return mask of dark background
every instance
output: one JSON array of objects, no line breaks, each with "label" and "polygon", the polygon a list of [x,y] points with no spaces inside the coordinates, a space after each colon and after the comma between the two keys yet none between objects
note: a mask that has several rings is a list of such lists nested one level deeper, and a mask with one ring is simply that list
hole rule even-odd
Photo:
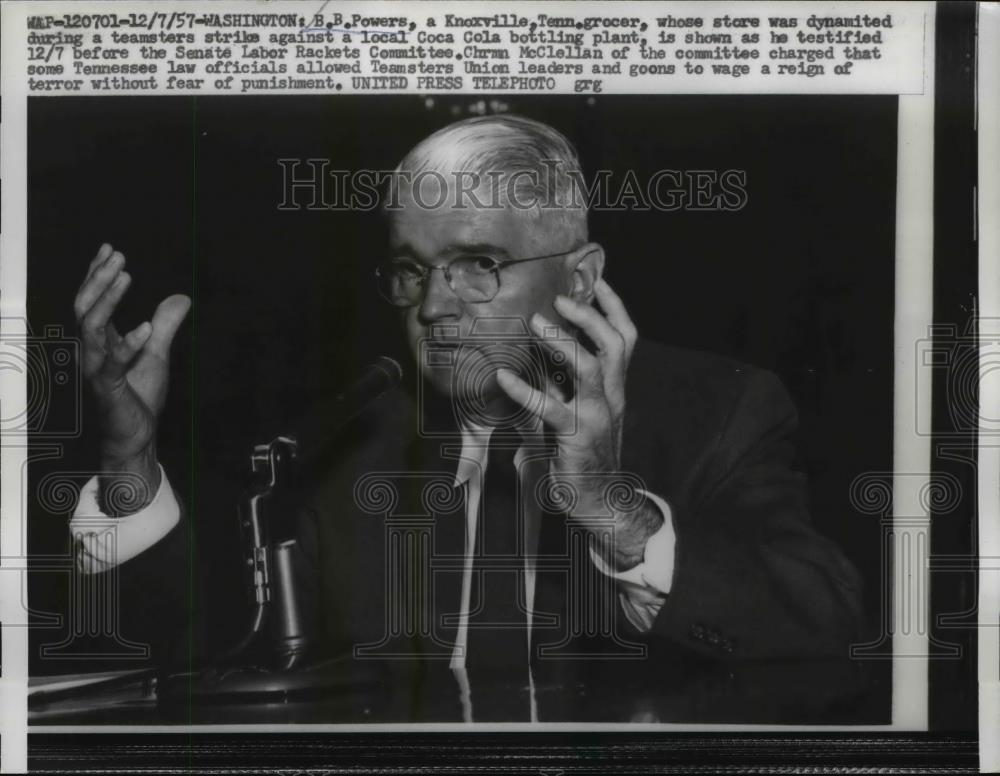
[{"label": "dark background", "polygon": [[[370,269],[380,257],[385,234],[377,213],[279,211],[283,190],[278,158],[329,158],[331,168],[391,169],[422,136],[468,113],[474,99],[439,95],[430,107],[418,97],[69,98],[29,100],[28,309],[35,332],[52,323],[73,331],[72,297],[101,241],[124,251],[134,282],[119,316],[122,331],[148,318],[158,300],[172,292],[188,292],[194,299],[192,314],[175,341],[171,390],[158,444],[172,483],[190,511],[203,555],[211,561],[211,584],[202,590],[220,641],[240,630],[245,612],[236,506],[251,444],[269,438],[318,395],[340,384],[374,356],[399,349],[393,316],[376,295]],[[503,96],[511,111],[550,122],[576,143],[586,172],[634,170],[640,182],[659,169],[746,170],[748,202],[740,212],[596,212],[591,217],[591,237],[606,246],[608,281],[620,292],[643,337],[728,355],[773,370],[783,379],[800,410],[800,463],[810,477],[813,518],[820,531],[838,541],[866,579],[866,602],[874,625],[880,613],[882,546],[878,517],[857,512],[849,501],[849,483],[862,472],[891,472],[896,128],[896,97],[522,96]],[[31,553],[67,553],[66,515],[30,503]],[[93,417],[83,416],[83,437],[65,442],[62,457],[33,464],[33,484],[50,471],[94,468]],[[40,611],[63,611],[67,582],[64,574],[37,574],[31,585],[31,606]],[[65,638],[60,629],[32,629],[32,670],[36,675],[96,664],[39,659],[38,646]]]}]

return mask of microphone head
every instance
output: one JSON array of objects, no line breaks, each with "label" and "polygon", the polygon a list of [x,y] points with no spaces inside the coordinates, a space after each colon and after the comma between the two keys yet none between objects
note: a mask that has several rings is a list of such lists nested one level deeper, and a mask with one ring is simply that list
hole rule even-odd
[{"label": "microphone head", "polygon": [[387,390],[395,387],[402,381],[403,375],[403,369],[397,360],[387,356],[379,356],[372,365],[384,373],[388,380]]},{"label": "microphone head", "polygon": [[403,369],[395,359],[382,355],[368,365],[361,374],[345,386],[341,392],[324,400],[314,407],[293,426],[299,432],[292,435],[299,447],[299,459],[317,458],[336,440],[338,431],[365,408],[399,385],[403,376]]}]

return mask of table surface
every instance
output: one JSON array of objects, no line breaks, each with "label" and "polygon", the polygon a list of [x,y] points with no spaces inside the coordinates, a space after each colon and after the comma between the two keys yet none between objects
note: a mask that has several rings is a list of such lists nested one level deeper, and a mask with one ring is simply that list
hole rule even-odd
[{"label": "table surface", "polygon": [[152,670],[93,675],[99,680],[88,684],[84,675],[33,679],[29,699],[29,722],[32,726],[114,724],[269,724],[463,722],[614,722],[657,723],[873,725],[889,723],[891,680],[886,664],[845,661],[813,661],[724,664],[654,663],[639,661],[564,662],[537,670],[531,685],[503,676],[477,677],[469,682],[442,663],[383,662],[339,660],[287,675],[240,670],[226,674],[158,674]]}]

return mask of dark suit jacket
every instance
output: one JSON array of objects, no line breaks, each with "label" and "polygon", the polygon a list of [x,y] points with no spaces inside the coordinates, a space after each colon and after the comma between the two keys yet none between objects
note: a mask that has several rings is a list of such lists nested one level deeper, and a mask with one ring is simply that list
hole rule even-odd
[{"label": "dark suit jacket", "polygon": [[[627,377],[627,406],[623,432],[622,468],[670,504],[677,538],[673,586],[650,632],[638,633],[623,617],[612,584],[583,586],[580,575],[593,571],[564,516],[546,515],[540,551],[548,559],[539,566],[534,644],[554,657],[613,653],[623,657],[677,653],[722,660],[845,655],[861,624],[859,575],[834,544],[810,525],[805,477],[792,469],[796,412],[780,381],[771,373],[720,357],[639,341]],[[384,396],[350,425],[325,476],[301,515],[297,531],[303,577],[314,625],[332,651],[367,645],[365,655],[447,657],[449,626],[436,616],[428,628],[408,627],[387,604],[390,589],[434,599],[434,590],[456,584],[446,555],[461,553],[449,529],[465,521],[463,509],[438,488],[452,479],[461,438],[420,435],[442,407],[419,407],[412,393],[401,388]],[[185,607],[164,581],[177,577],[158,572],[184,551],[183,526],[158,545],[121,567],[123,589],[145,589],[144,600],[163,601],[152,630],[173,629],[168,611]],[[584,605],[602,625],[574,622],[564,616],[588,587],[594,587]],[[403,570],[391,537],[409,536],[417,552]],[[421,540],[429,544],[420,558]]]}]

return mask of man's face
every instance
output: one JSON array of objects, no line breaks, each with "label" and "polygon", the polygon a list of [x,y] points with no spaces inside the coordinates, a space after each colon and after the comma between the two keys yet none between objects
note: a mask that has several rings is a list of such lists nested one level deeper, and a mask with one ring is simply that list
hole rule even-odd
[{"label": "man's face", "polygon": [[[569,292],[572,272],[566,255],[502,267],[498,294],[489,302],[466,302],[453,291],[442,271],[432,271],[426,280],[422,303],[401,310],[411,352],[430,385],[447,396],[485,406],[506,400],[494,378],[497,367],[514,368],[519,360],[516,342],[531,338],[528,322],[536,312],[555,322],[562,320],[551,306],[557,294]],[[457,258],[470,255],[489,256],[500,261],[560,253],[578,247],[568,243],[568,238],[547,233],[545,217],[511,208],[482,208],[466,199],[467,208],[453,208],[454,196],[442,208],[422,208],[404,194],[390,219],[390,258],[415,261],[425,266],[443,266]],[[486,192],[478,192],[481,203],[493,201]],[[454,368],[434,367],[450,361]]]}]

